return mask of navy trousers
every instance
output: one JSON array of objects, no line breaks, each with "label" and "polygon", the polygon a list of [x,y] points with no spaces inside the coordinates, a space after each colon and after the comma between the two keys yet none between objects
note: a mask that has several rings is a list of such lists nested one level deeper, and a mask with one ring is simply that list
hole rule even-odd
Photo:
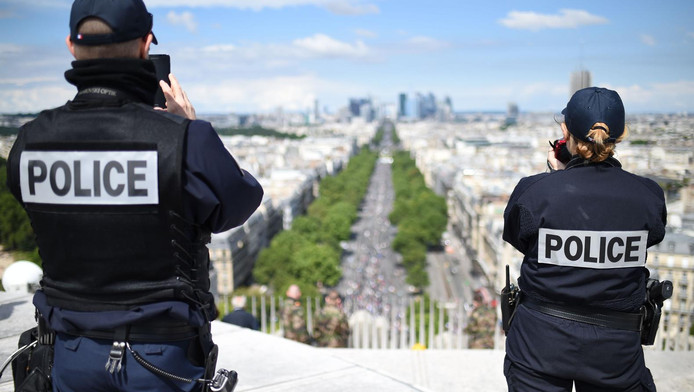
[{"label": "navy trousers", "polygon": [[[155,374],[136,361],[130,352],[126,349],[121,370],[112,374],[107,371],[105,367],[113,341],[74,336],[59,333],[56,337],[52,378],[54,392],[101,391],[200,391],[203,385],[197,382],[189,383],[183,382]],[[163,343],[144,343],[130,342],[132,349],[149,362],[163,370],[181,377],[193,379],[202,378],[204,371],[204,360],[200,363],[191,363],[189,352],[191,345],[198,344],[197,337],[189,340]]]},{"label": "navy trousers", "polygon": [[517,310],[507,336],[504,372],[510,392],[538,391],[549,392],[571,392],[574,383],[577,392],[602,391],[622,391],[627,392],[656,391],[652,376],[645,364],[639,332],[612,329],[564,319],[548,315],[526,308],[521,304]]}]

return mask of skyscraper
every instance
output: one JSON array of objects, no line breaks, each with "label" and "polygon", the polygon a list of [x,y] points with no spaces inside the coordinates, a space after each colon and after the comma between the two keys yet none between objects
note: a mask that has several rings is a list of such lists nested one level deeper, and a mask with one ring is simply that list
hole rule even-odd
[{"label": "skyscraper", "polygon": [[583,88],[590,87],[592,86],[591,74],[589,70],[581,69],[572,73],[571,72],[569,98],[577,91]]},{"label": "skyscraper", "polygon": [[403,93],[399,93],[399,99],[398,112],[397,114],[398,118],[403,118],[407,116],[407,94]]}]

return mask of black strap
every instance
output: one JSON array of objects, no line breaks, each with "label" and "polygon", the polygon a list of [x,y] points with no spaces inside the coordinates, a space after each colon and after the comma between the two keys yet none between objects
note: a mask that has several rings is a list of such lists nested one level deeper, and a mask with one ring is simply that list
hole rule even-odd
[{"label": "black strap", "polygon": [[553,304],[538,301],[525,295],[520,303],[528,308],[542,313],[561,318],[609,328],[639,332],[641,331],[643,315],[639,313],[633,313],[621,312],[604,309],[590,309]]},{"label": "black strap", "polygon": [[70,335],[82,336],[94,339],[99,339],[119,341],[150,342],[157,342],[178,341],[190,339],[196,337],[199,329],[186,324],[184,325],[178,325],[174,324],[168,326],[162,325],[131,325],[126,328],[118,328],[114,330],[74,330],[69,332]]},{"label": "black strap", "polygon": [[127,348],[136,361],[151,372],[153,373],[179,381],[188,383],[192,383],[196,382],[204,384],[213,382],[211,379],[195,379],[187,378],[175,375],[160,368],[149,362],[132,349],[129,343],[125,343]]}]

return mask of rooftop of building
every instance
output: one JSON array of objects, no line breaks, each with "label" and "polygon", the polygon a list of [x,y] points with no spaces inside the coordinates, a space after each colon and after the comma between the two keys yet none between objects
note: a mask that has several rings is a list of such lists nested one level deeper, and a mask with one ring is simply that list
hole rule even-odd
[{"label": "rooftop of building", "polygon": [[[386,392],[429,391],[473,391],[478,392],[507,390],[502,370],[504,355],[503,350],[382,350],[322,349],[298,343],[278,337],[216,321],[213,324],[213,337],[220,350],[218,367],[236,370],[240,376],[236,392],[324,391],[345,392],[378,390]],[[694,352],[665,352],[646,350],[646,362],[652,373],[659,390],[670,391],[694,390]],[[0,357],[3,361],[16,349],[19,333],[34,326],[34,311],[30,295],[0,292]],[[12,391],[11,371],[8,369],[0,382],[0,392]]]}]

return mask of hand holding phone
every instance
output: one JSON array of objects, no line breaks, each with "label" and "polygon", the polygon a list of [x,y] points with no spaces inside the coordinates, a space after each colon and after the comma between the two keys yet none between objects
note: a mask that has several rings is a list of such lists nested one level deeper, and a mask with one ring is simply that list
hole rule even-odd
[{"label": "hand holding phone", "polygon": [[154,63],[157,76],[160,88],[155,99],[155,108],[185,117],[192,120],[196,120],[196,115],[195,110],[184,91],[183,91],[174,75],[170,71],[170,56],[163,54],[154,54],[149,57]]},{"label": "hand holding phone", "polygon": [[[169,86],[170,84],[169,76],[170,72],[170,56],[165,54],[151,54],[148,58],[154,63],[156,76],[158,81],[164,80]],[[159,87],[155,96],[154,106],[161,108],[166,109],[166,99],[164,95],[163,90]]]}]

